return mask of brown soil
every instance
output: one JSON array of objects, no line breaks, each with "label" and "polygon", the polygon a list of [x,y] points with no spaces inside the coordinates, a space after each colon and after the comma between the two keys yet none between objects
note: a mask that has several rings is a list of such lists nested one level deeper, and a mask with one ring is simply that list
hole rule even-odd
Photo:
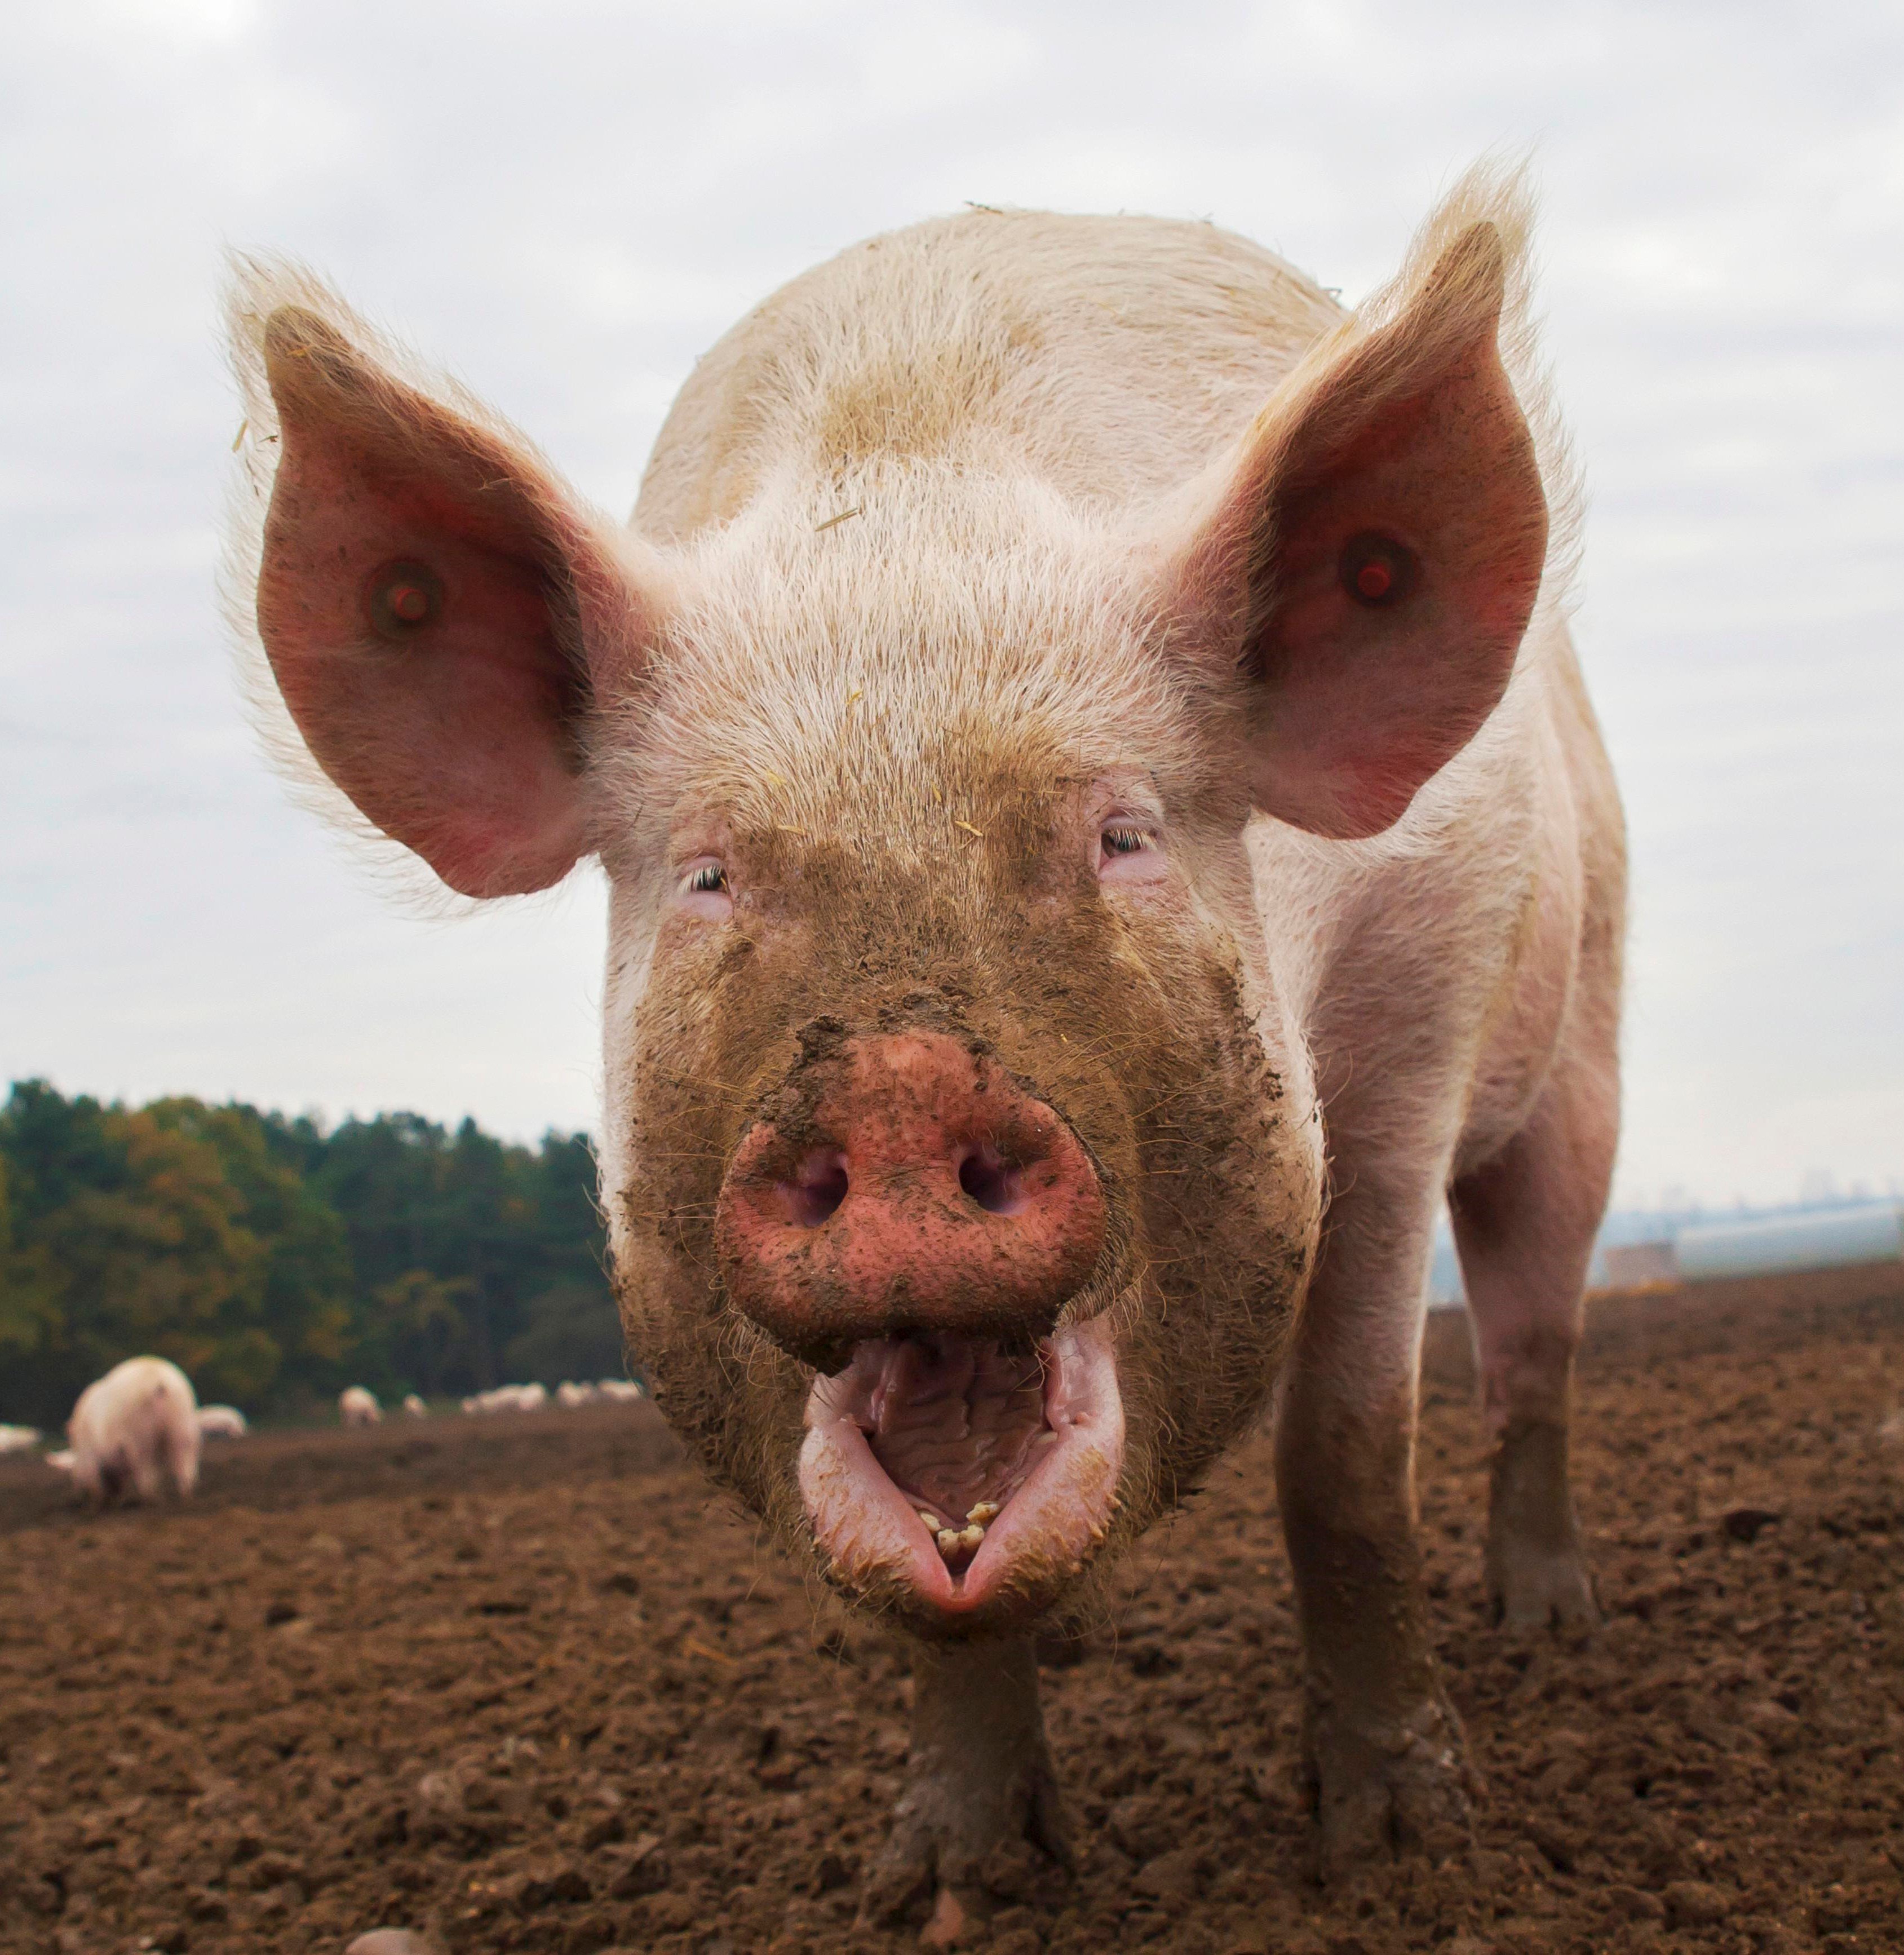
[{"label": "brown soil", "polygon": [[[856,1872],[880,1840],[904,1747],[902,1667],[871,1632],[840,1626],[683,1465],[645,1407],[340,1433],[265,1435],[215,1451],[191,1509],[78,1514],[37,1461],[0,1462],[0,1948],[41,1950],[323,1950],[380,1924],[429,1928],[449,1951],[899,1948],[916,1940],[852,1929]],[[1377,1868],[1352,1892],[1324,1894],[1308,1879],[1309,1828],[1294,1787],[1298,1664],[1264,1443],[1251,1443],[1141,1553],[1116,1632],[1053,1654],[1048,1718],[1082,1842],[1079,1877],[1055,1899],[1005,1896],[981,1947],[1031,1950],[1512,1951],[1904,1950],[1904,1462],[1877,1435],[1904,1390],[1904,1273],[1892,1269],[1601,1302],[1583,1372],[1578,1486],[1610,1621],[1597,1641],[1514,1646],[1484,1626],[1478,1563],[1485,1478],[1458,1319],[1432,1327],[1421,1472],[1427,1563],[1443,1661],[1487,1787],[1471,1862]]]}]

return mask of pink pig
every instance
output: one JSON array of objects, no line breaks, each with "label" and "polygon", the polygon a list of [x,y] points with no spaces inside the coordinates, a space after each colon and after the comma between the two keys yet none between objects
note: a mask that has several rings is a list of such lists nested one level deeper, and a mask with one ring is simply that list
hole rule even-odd
[{"label": "pink pig", "polygon": [[1001,1843],[1062,1863],[1069,1850],[1037,1703],[1035,1628],[1090,1606],[1116,1557],[1273,1402],[1280,1497],[1308,1658],[1307,1758],[1326,1872],[1339,1872],[1465,1826],[1464,1740],[1430,1661],[1414,1526],[1417,1378],[1432,1231],[1449,1197],[1476,1325],[1493,1465],[1487,1579],[1509,1629],[1591,1623],[1595,1605],[1568,1488],[1568,1408],[1584,1275],[1616,1145],[1623,854],[1620,811],[1563,618],[1572,492],[1528,343],[1525,204],[1515,183],[1480,172],[1435,213],[1395,282],[1353,315],[1276,257],[1207,225],[979,211],[873,240],[800,279],[751,313],[696,367],[662,433],[628,528],[587,509],[519,435],[372,333],[320,284],[288,267],[244,266],[233,313],[258,528],[242,538],[238,580],[304,747],[362,819],[474,898],[543,888],[594,856],[610,883],[603,1178],[625,1327],[666,1416],[798,1557],[910,1641],[917,1683],[912,1760],[868,1907],[985,1906],[980,1864]]},{"label": "pink pig", "polygon": [[185,1374],[168,1360],[143,1355],[124,1361],[82,1391],[68,1424],[71,1471],[76,1488],[102,1505],[131,1493],[146,1501],[157,1498],[168,1478],[181,1497],[194,1493],[199,1474],[201,1437],[195,1393]]}]

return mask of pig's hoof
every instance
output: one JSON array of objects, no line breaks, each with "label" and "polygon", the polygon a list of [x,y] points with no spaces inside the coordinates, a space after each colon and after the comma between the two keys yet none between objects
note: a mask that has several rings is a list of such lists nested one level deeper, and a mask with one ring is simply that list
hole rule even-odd
[{"label": "pig's hoof", "polygon": [[1490,1543],[1486,1565],[1487,1586],[1494,1623],[1512,1635],[1528,1635],[1552,1628],[1569,1632],[1597,1629],[1602,1620],[1584,1551],[1576,1539],[1559,1548],[1530,1547],[1524,1542]]},{"label": "pig's hoof", "polygon": [[1459,1720],[1438,1692],[1393,1721],[1349,1717],[1311,1702],[1304,1737],[1305,1771],[1320,1833],[1317,1872],[1325,1884],[1342,1884],[1368,1870],[1387,1865],[1403,1853],[1424,1853],[1437,1860],[1463,1852],[1473,1843],[1470,1800],[1474,1786]]},{"label": "pig's hoof", "polygon": [[861,1900],[861,1921],[882,1925],[930,1912],[925,1936],[930,1946],[952,1946],[983,1931],[983,1924],[999,1905],[1052,1898],[1068,1876],[1074,1862],[1055,1780],[1043,1770],[1020,1777],[998,1796],[967,1799],[938,1780],[918,1780],[907,1787],[897,1805],[889,1841],[869,1869]]}]

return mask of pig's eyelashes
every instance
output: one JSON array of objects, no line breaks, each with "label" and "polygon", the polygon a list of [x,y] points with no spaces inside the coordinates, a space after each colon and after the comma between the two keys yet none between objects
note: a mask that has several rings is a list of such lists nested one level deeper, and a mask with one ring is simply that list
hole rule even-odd
[{"label": "pig's eyelashes", "polygon": [[1099,870],[1100,880],[1116,882],[1153,880],[1166,873],[1165,859],[1157,835],[1150,828],[1128,821],[1108,822],[1099,830]]},{"label": "pig's eyelashes", "polygon": [[716,860],[707,859],[688,864],[679,874],[675,889],[681,906],[693,913],[709,917],[724,917],[732,912],[732,898],[728,874],[724,865]]}]

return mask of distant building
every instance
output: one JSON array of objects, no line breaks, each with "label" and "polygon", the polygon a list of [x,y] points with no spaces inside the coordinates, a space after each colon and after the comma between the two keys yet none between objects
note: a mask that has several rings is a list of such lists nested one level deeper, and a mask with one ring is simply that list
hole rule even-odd
[{"label": "distant building", "polygon": [[1674,1243],[1680,1274],[1685,1280],[1810,1270],[1898,1260],[1904,1252],[1904,1208],[1886,1204],[1804,1212],[1758,1220],[1689,1226],[1679,1231]]},{"label": "distant building", "polygon": [[[1592,1258],[1587,1283],[1590,1289],[1641,1290],[1723,1277],[1777,1273],[1897,1261],[1904,1256],[1904,1203],[1888,1200],[1755,1212],[1745,1210],[1721,1219],[1695,1213],[1663,1214],[1629,1210],[1608,1215]],[[1465,1300],[1456,1254],[1445,1220],[1437,1235],[1430,1280],[1430,1302],[1434,1307],[1457,1307]]]},{"label": "distant building", "polygon": [[1600,1254],[1606,1287],[1631,1291],[1676,1285],[1681,1277],[1674,1241],[1669,1239],[1605,1245]]}]

